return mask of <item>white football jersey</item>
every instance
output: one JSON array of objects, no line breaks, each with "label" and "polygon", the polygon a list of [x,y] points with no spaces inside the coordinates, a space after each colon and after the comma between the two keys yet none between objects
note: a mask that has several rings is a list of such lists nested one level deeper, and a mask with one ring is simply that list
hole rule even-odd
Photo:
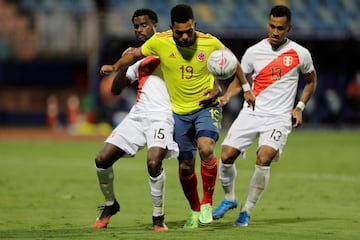
[{"label": "white football jersey", "polygon": [[307,49],[288,39],[280,48],[274,51],[266,38],[247,49],[241,60],[241,65],[245,74],[251,74],[252,80],[252,89],[256,97],[255,110],[250,109],[244,101],[243,111],[249,111],[255,114],[262,115],[282,115],[285,117],[289,117],[293,108],[298,85],[299,74],[304,74],[312,72],[314,68],[311,55]]},{"label": "white football jersey", "polygon": [[174,121],[169,97],[165,83],[162,79],[162,75],[159,67],[160,61],[158,57],[153,56],[149,56],[137,62],[128,68],[126,76],[131,82],[138,81],[137,97],[135,103],[128,114],[117,126],[105,141],[118,147],[125,151],[126,156],[134,157],[136,153],[146,145],[148,149],[152,147],[160,147],[168,150],[165,158],[176,158],[179,152],[178,145],[174,142],[173,137]]},{"label": "white football jersey", "polygon": [[[158,66],[160,63],[160,59],[155,56],[149,56],[140,60],[133,65],[129,67],[127,71],[126,76],[130,81],[132,83],[138,81],[137,97],[134,106],[131,108],[130,113],[135,114],[139,114],[143,116],[147,113],[155,112],[159,112],[168,114],[172,114],[171,104],[167,89],[164,81],[162,78],[162,74]],[[158,115],[151,114],[155,117]]]}]

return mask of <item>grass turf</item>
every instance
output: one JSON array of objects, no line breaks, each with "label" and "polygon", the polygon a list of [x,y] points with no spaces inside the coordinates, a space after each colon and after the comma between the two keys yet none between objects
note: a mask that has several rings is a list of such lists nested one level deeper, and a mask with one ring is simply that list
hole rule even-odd
[{"label": "grass turf", "polygon": [[[262,198],[253,213],[249,227],[244,228],[232,227],[240,208],[231,211],[222,219],[214,221],[212,225],[193,230],[182,228],[189,209],[178,180],[177,171],[177,160],[165,160],[164,165],[167,174],[165,212],[169,231],[165,233],[153,233],[151,219],[152,209],[146,169],[146,151],[142,149],[134,159],[121,159],[114,165],[115,175],[115,191],[121,206],[121,212],[113,216],[107,229],[93,229],[92,224],[98,214],[97,206],[103,204],[103,199],[98,186],[94,166],[94,157],[102,145],[102,141],[86,140],[77,141],[55,140],[32,141],[18,140],[0,141],[0,239],[184,239],[241,239],[252,240],[269,239],[280,240],[284,239],[299,240],[307,239],[346,240],[360,239],[359,225],[360,213],[360,171],[360,131],[297,131],[290,135],[280,162],[272,164],[270,182]],[[254,168],[255,145],[248,150],[246,161],[237,160],[236,164],[238,171],[236,183],[236,192],[240,203],[245,201],[248,184]],[[217,182],[214,198],[214,206],[224,198],[219,181]],[[201,193],[201,180],[199,175],[199,192]],[[220,155],[219,143],[216,152]],[[199,170],[199,160],[196,169]]]}]

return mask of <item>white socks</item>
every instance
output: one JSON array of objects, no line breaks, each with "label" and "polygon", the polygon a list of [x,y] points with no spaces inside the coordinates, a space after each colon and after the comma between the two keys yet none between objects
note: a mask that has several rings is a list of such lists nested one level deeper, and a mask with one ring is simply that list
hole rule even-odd
[{"label": "white socks", "polygon": [[235,180],[237,173],[235,163],[233,164],[223,164],[221,160],[219,162],[219,178],[223,188],[225,195],[225,199],[229,201],[235,201]]},{"label": "white socks", "polygon": [[[255,165],[255,170],[252,177],[250,181],[248,194],[247,199],[244,206],[242,210],[243,211],[245,210],[249,215],[259,200],[269,181],[270,173],[270,166],[261,166]],[[237,173],[235,164],[223,164],[222,161],[219,161],[219,178],[225,195],[225,199],[229,201],[234,201],[236,197],[235,196],[235,180]]]},{"label": "white socks", "polygon": [[115,200],[113,183],[114,181],[114,176],[113,169],[114,168],[110,167],[106,169],[98,168],[96,166],[96,171],[99,183],[100,188],[105,198],[105,205],[109,206],[113,204]]},{"label": "white socks", "polygon": [[[163,170],[160,175],[154,178],[149,175],[149,183],[151,195],[153,206],[153,216],[160,216],[164,215],[164,202],[165,180],[165,173]],[[115,200],[114,189],[114,177],[113,166],[106,169],[98,168],[96,166],[96,171],[99,183],[100,188],[105,198],[105,205],[109,206],[113,204]]]},{"label": "white socks", "polygon": [[248,196],[242,211],[244,210],[249,214],[251,214],[251,212],[261,197],[261,196],[269,181],[270,173],[270,166],[261,166],[255,165],[255,170],[252,177],[250,181]]},{"label": "white socks", "polygon": [[153,207],[153,216],[160,216],[164,215],[164,205],[165,185],[165,173],[163,170],[160,175],[154,178],[154,177],[149,176],[149,184]]}]

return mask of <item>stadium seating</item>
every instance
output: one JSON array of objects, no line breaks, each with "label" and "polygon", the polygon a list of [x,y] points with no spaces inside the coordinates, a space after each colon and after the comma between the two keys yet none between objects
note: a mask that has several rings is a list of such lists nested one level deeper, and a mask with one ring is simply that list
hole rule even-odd
[{"label": "stadium seating", "polygon": [[[293,12],[293,29],[295,34],[302,35],[308,35],[321,37],[346,38],[350,34],[360,37],[360,1],[356,0],[285,0],[281,1],[271,0],[185,0],[181,2],[191,4],[196,12],[199,29],[218,33],[224,32],[234,34],[234,31],[249,33],[251,34],[262,33],[266,21],[269,8],[276,3],[285,3],[289,5]],[[164,30],[168,28],[169,22],[169,10],[179,1],[171,0],[149,0],[145,2],[141,0],[108,0],[105,5],[108,12],[116,11],[119,19],[123,19],[122,15],[128,16],[134,9],[146,7],[153,9],[158,13],[160,19],[159,24],[159,29]],[[80,13],[92,11],[96,11],[96,1],[88,0],[21,0],[20,5],[25,9],[32,11],[43,11],[47,12],[62,11],[66,11],[74,13]],[[128,22],[123,21],[118,22],[123,25],[119,27],[128,29]],[[130,30],[129,32],[121,34],[131,34]]]},{"label": "stadium seating", "polygon": [[[188,0],[183,2],[190,4],[194,7],[195,11],[203,9],[204,4],[210,13],[205,16],[212,16],[212,19],[204,19],[202,14],[197,12],[198,27],[204,30],[219,33],[223,32],[228,33],[236,31],[256,34],[262,32],[267,19],[267,15],[271,5],[277,2],[285,2],[290,6],[293,12],[293,30],[296,35],[308,35],[329,38],[346,38],[350,34],[358,36],[360,35],[360,1],[356,0],[296,0],[280,1],[258,0],[220,0],[216,1],[212,0]],[[111,8],[128,9],[135,9],[141,7],[149,7],[157,11],[162,21],[165,19],[165,23],[160,25],[166,28],[168,25],[168,14],[169,10],[177,1],[149,0],[145,6],[143,1],[129,0],[111,0]]]}]

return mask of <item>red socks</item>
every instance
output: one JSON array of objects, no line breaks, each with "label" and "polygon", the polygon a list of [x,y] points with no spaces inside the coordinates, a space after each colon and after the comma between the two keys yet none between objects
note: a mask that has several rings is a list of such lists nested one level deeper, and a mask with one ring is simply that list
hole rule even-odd
[{"label": "red socks", "polygon": [[[201,203],[202,204],[210,203],[211,206],[213,202],[213,197],[216,181],[218,169],[217,165],[218,161],[217,157],[215,157],[209,162],[201,161],[201,172],[203,188],[203,197]],[[200,211],[200,203],[197,186],[198,182],[197,176],[195,172],[189,176],[182,176],[179,169],[179,176],[180,182],[182,186],[183,191],[189,203],[192,210],[195,211]]]},{"label": "red socks", "polygon": [[203,188],[203,193],[204,191],[203,197],[201,203],[202,204],[210,203],[212,207],[214,190],[215,187],[218,169],[217,165],[218,161],[217,157],[214,157],[211,161],[207,162],[201,161],[201,172]]},{"label": "red socks", "polygon": [[200,201],[199,199],[197,187],[198,181],[197,177],[196,172],[195,172],[189,176],[186,177],[182,176],[180,170],[179,172],[179,176],[180,182],[182,186],[183,191],[189,203],[192,210],[195,211],[200,211]]}]

